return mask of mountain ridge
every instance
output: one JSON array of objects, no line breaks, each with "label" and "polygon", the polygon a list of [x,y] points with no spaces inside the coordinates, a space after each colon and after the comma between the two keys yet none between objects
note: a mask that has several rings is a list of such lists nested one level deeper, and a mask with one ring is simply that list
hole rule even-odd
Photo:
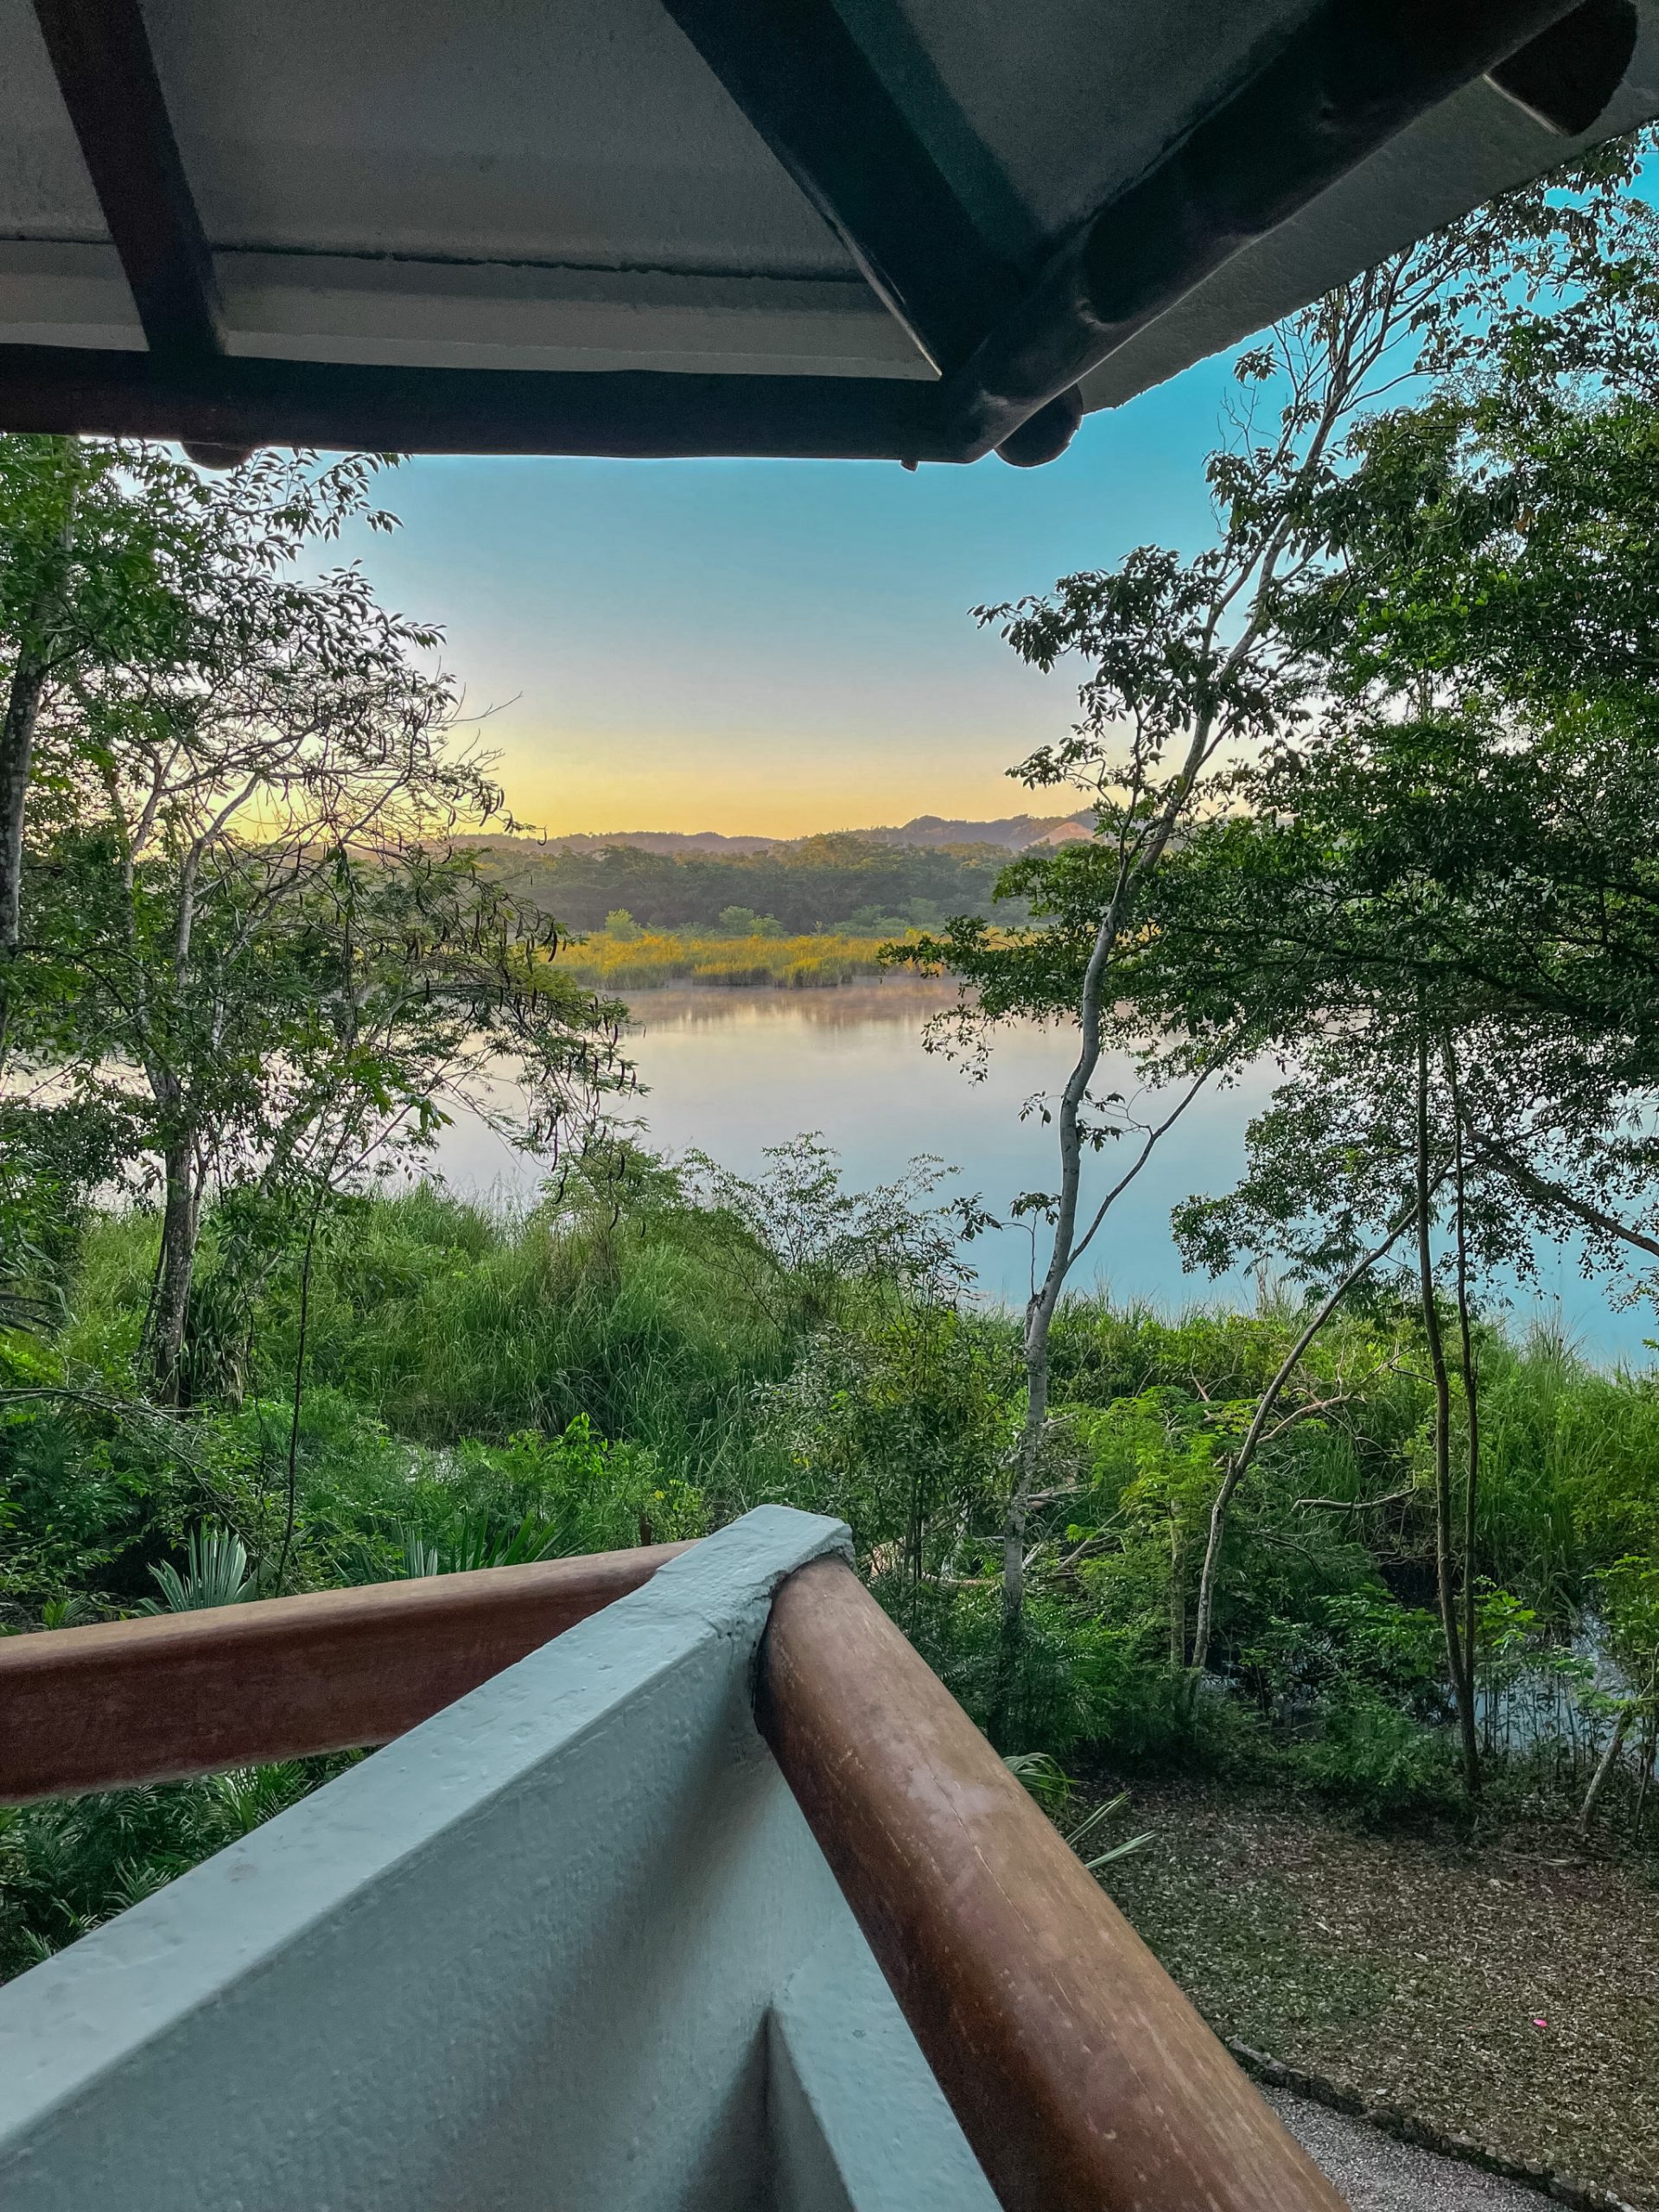
[{"label": "mountain ridge", "polygon": [[923,814],[901,825],[880,825],[789,838],[715,832],[625,831],[574,833],[545,837],[485,832],[471,833],[455,840],[456,843],[512,847],[588,854],[625,847],[671,856],[745,855],[800,847],[823,835],[859,839],[865,843],[924,849],[957,846],[999,846],[1014,854],[1037,845],[1063,843],[1090,834],[1088,810],[1072,813],[1046,817],[1023,814],[982,821]]}]

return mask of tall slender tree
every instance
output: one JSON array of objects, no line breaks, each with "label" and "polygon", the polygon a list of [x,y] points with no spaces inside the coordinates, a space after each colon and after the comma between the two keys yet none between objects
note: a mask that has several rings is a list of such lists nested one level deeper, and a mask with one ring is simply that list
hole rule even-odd
[{"label": "tall slender tree", "polygon": [[[1033,789],[1071,784],[1092,801],[1097,829],[1091,841],[1016,863],[1001,887],[1032,901],[1033,925],[1007,931],[963,921],[903,957],[944,967],[963,980],[964,996],[934,1041],[976,1056],[1001,1021],[1035,1014],[1074,1026],[1077,1050],[1058,1096],[1039,1108],[1055,1128],[1058,1187],[1019,1201],[1050,1229],[1025,1316],[1026,1415],[1010,1475],[1003,1543],[1004,1681],[1011,1681],[1020,1631],[1030,1519],[1049,1424],[1050,1339],[1061,1297],[1135,1167],[1085,1205],[1085,1161],[1126,1124],[1110,1100],[1090,1103],[1109,1039],[1147,1047],[1154,1067],[1191,1086],[1225,1071],[1263,1033],[1261,1007],[1235,999],[1231,1023],[1199,1025],[1179,1055],[1160,1052],[1132,981],[1159,905],[1159,881],[1207,820],[1238,803],[1230,779],[1240,762],[1289,746],[1323,714],[1335,656],[1313,609],[1359,636],[1365,622],[1339,549],[1378,488],[1355,490],[1391,394],[1429,379],[1517,415],[1550,390],[1605,384],[1630,361],[1659,299],[1659,224],[1632,185],[1640,150],[1629,145],[1603,153],[1587,168],[1518,194],[1394,257],[1280,327],[1237,360],[1241,401],[1226,442],[1207,463],[1217,524],[1216,543],[1193,558],[1143,547],[1113,571],[1067,577],[1047,597],[985,611],[1024,659],[1046,671],[1074,654],[1087,665],[1074,732],[1013,771]],[[1153,1115],[1135,1135],[1141,1161],[1173,1116]]]}]

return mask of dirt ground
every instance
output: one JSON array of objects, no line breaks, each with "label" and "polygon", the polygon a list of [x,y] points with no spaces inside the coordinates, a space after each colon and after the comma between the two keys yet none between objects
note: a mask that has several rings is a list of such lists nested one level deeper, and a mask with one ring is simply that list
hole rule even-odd
[{"label": "dirt ground", "polygon": [[1561,1838],[1516,1836],[1473,1847],[1455,1838],[1369,1834],[1283,1795],[1210,1787],[1136,1789],[1132,1820],[1154,1834],[1149,1847],[1106,1870],[1110,1893],[1219,2033],[1493,2152],[1659,2208],[1659,1889],[1646,1872],[1586,1857]]}]

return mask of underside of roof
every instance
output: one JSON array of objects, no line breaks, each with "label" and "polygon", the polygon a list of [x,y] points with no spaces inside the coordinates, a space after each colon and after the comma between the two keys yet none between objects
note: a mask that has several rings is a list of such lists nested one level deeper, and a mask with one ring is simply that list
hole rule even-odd
[{"label": "underside of roof", "polygon": [[782,454],[1039,462],[1063,450],[1084,409],[1116,404],[1288,310],[1454,214],[1659,111],[1659,0],[0,0],[0,428],[177,436],[223,459],[260,442],[447,451]]}]

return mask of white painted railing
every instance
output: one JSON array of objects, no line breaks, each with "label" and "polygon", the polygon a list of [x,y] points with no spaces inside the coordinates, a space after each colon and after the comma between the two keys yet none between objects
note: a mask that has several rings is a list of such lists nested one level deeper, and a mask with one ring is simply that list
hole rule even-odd
[{"label": "white painted railing", "polygon": [[661,1568],[653,1580],[502,1673],[251,1836],[0,1991],[0,2201],[10,2212],[992,2212],[991,2193],[750,1715],[756,1656],[773,1589],[792,1569],[845,1543],[838,1523],[766,1508]]}]

